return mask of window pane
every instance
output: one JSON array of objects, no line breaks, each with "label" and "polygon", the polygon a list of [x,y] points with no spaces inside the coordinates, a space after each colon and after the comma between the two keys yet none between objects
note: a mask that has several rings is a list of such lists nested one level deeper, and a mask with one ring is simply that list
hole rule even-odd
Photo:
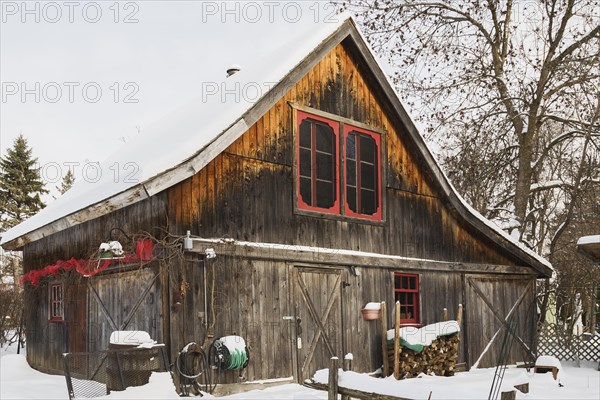
[{"label": "window pane", "polygon": [[355,161],[349,160],[347,160],[346,165],[347,165],[346,172],[346,183],[347,185],[356,186],[356,165]]},{"label": "window pane", "polygon": [[361,152],[360,157],[361,161],[369,162],[370,163],[374,163],[375,161],[376,148],[376,144],[374,139],[370,137],[365,135],[360,135],[360,148]]},{"label": "window pane", "polygon": [[355,134],[351,133],[347,136],[346,143],[346,158],[349,159],[355,160],[356,158],[356,149],[355,138]]},{"label": "window pane", "polygon": [[416,289],[416,279],[415,277],[412,277],[409,279],[409,283],[410,289]]},{"label": "window pane", "polygon": [[326,125],[320,124],[316,124],[316,149],[318,150],[332,154],[336,153],[333,151],[334,141],[334,136],[333,129]]},{"label": "window pane", "polygon": [[365,214],[371,215],[374,214],[377,210],[376,192],[367,190],[361,190],[360,195],[361,193],[361,208],[360,213]]},{"label": "window pane", "polygon": [[311,120],[307,119],[304,119],[301,124],[300,127],[300,146],[302,147],[311,148],[311,128],[312,124]]},{"label": "window pane", "polygon": [[395,289],[397,289],[401,288],[400,276],[396,275],[394,277],[394,285]]},{"label": "window pane", "polygon": [[334,191],[335,184],[331,182],[318,181],[316,185],[316,206],[323,208],[329,208],[333,206],[335,200]]},{"label": "window pane", "polygon": [[353,187],[348,186],[346,189],[346,200],[349,208],[354,212],[358,212],[357,208],[356,195],[356,189]]},{"label": "window pane", "polygon": [[301,148],[300,151],[300,175],[306,177],[311,177],[311,152],[309,149],[305,149]]},{"label": "window pane", "polygon": [[316,153],[316,175],[317,179],[327,180],[333,182],[334,180],[334,168],[333,162],[334,162],[333,158],[331,154],[320,153]]},{"label": "window pane", "polygon": [[404,289],[407,289],[408,287],[408,277],[406,276],[402,276],[402,283],[401,287]]},{"label": "window pane", "polygon": [[361,188],[369,189],[374,191],[376,188],[376,174],[374,166],[369,164],[361,163],[360,166]]},{"label": "window pane", "polygon": [[312,205],[312,198],[311,193],[312,191],[311,182],[310,178],[300,178],[300,195],[302,199],[302,201],[308,205]]}]

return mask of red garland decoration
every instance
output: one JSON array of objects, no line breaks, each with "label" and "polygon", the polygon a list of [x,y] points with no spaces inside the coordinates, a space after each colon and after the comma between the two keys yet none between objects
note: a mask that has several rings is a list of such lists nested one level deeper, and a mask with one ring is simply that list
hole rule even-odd
[{"label": "red garland decoration", "polygon": [[132,255],[126,254],[124,258],[114,259],[80,260],[73,258],[66,261],[59,260],[53,265],[49,265],[41,269],[32,270],[22,275],[18,282],[22,285],[28,283],[33,286],[37,286],[43,278],[50,276],[54,276],[74,270],[81,275],[85,277],[91,277],[103,271],[114,261],[121,263],[131,263],[141,261],[148,261],[152,258],[153,246],[151,240],[142,239],[136,243],[136,255]]}]

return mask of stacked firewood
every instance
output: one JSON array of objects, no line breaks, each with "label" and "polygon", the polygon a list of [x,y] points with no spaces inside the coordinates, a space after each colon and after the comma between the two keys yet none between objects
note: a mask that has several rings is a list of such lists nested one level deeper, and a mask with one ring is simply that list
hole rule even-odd
[{"label": "stacked firewood", "polygon": [[[416,352],[405,347],[400,347],[399,353],[400,379],[415,377],[422,373],[430,375],[434,374],[438,376],[450,376],[454,375],[455,368],[458,357],[459,337],[458,333],[445,336],[441,336],[432,342],[430,346],[425,346],[421,352]],[[389,365],[394,366],[394,344],[388,342],[388,350],[387,350]]]}]

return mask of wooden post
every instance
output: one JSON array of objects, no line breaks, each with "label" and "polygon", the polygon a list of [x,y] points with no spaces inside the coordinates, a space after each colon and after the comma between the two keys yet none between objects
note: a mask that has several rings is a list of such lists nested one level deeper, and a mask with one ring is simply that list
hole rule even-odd
[{"label": "wooden post", "polygon": [[338,388],[338,357],[332,357],[330,361],[329,375],[328,384],[328,400],[337,400]]},{"label": "wooden post", "polygon": [[389,362],[387,352],[387,315],[385,302],[381,302],[381,350],[383,358],[383,376],[385,377],[389,376]]},{"label": "wooden post", "polygon": [[463,315],[463,305],[459,303],[457,313],[456,320],[460,328],[460,326],[462,321]]},{"label": "wooden post", "polygon": [[400,367],[399,363],[400,341],[400,332],[399,334],[400,326],[400,303],[398,300],[395,304],[395,317],[394,340],[394,376],[396,380],[400,380]]},{"label": "wooden post", "polygon": [[[343,363],[343,370],[346,371],[351,371],[352,369],[352,361],[353,359],[352,354],[349,353],[345,355]],[[342,394],[342,400],[350,400],[350,396],[346,394]]]},{"label": "wooden post", "polygon": [[352,365],[353,357],[351,353],[349,353],[344,357],[344,361],[343,370],[346,371],[352,371]]},{"label": "wooden post", "polygon": [[448,312],[447,308],[443,308],[442,315],[442,321],[448,321]]},{"label": "wooden post", "polygon": [[501,392],[501,400],[515,400],[516,398],[516,391],[514,390],[506,392]]}]

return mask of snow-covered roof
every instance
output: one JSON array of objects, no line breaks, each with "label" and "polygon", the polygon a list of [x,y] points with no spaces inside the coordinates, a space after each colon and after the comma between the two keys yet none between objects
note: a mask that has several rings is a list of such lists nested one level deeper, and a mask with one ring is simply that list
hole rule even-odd
[{"label": "snow-covered roof", "polygon": [[600,234],[596,235],[592,235],[580,237],[577,242],[577,245],[597,244],[600,244]]},{"label": "snow-covered roof", "polygon": [[577,244],[578,250],[594,261],[600,262],[600,234],[594,235],[584,236],[579,238]]},{"label": "snow-covered roof", "polygon": [[[288,24],[280,25],[270,23],[268,29],[250,29],[244,24],[216,24],[211,33],[211,40],[220,40],[219,28],[225,29],[229,38],[233,37],[231,30],[239,30],[237,39],[223,44],[224,51],[219,54],[211,54],[207,64],[222,64],[222,71],[216,73],[208,67],[202,91],[196,99],[186,106],[168,115],[144,130],[142,134],[133,137],[96,168],[88,170],[90,178],[78,180],[70,190],[37,214],[6,232],[0,242],[3,245],[55,221],[120,194],[118,204],[127,205],[150,196],[163,189],[166,185],[156,179],[167,171],[203,152],[202,156],[189,166],[191,172],[197,172],[218,154],[227,145],[210,146],[228,131],[240,136],[248,128],[243,118],[244,114],[264,96],[281,96],[285,93],[273,93],[269,91],[302,61],[308,55],[345,22],[352,20],[349,14],[341,14],[330,22],[312,25]],[[258,51],[245,59],[236,59],[236,54],[253,42],[260,43],[264,50]],[[233,59],[242,69],[228,78],[226,71]],[[83,221],[65,219],[62,229]],[[119,166],[121,174],[115,175],[115,165]],[[166,182],[169,186],[178,182]],[[97,170],[101,175],[96,178]],[[197,71],[202,75],[206,71]]]},{"label": "snow-covered roof", "polygon": [[[291,87],[300,76],[291,77],[296,70],[308,67],[310,56],[321,51],[328,51],[347,37],[351,37],[372,73],[381,86],[381,97],[387,99],[406,126],[406,130],[454,208],[478,230],[496,243],[546,276],[551,276],[552,267],[549,262],[526,247],[468,205],[452,185],[433,156],[386,74],[350,14],[340,14],[332,21],[311,25],[269,25],[269,35],[265,36],[265,29],[246,30],[246,26],[223,24],[230,38],[232,29],[240,29],[238,40],[222,44],[228,49],[220,54],[212,54],[210,63],[223,64],[223,70],[217,75],[213,72],[207,73],[204,88],[197,100],[164,118],[127,143],[99,166],[100,176],[97,180],[85,179],[77,182],[74,187],[39,213],[8,231],[1,238],[0,245],[9,249],[18,248],[29,242],[111,212],[149,197],[195,174],[238,138]],[[240,71],[227,78],[225,71],[231,64],[231,55],[255,42],[261,43],[261,50],[243,59],[234,59],[241,67]],[[114,165],[134,174],[123,174],[115,179]],[[219,32],[215,31],[210,34],[214,41],[220,39]]]}]

